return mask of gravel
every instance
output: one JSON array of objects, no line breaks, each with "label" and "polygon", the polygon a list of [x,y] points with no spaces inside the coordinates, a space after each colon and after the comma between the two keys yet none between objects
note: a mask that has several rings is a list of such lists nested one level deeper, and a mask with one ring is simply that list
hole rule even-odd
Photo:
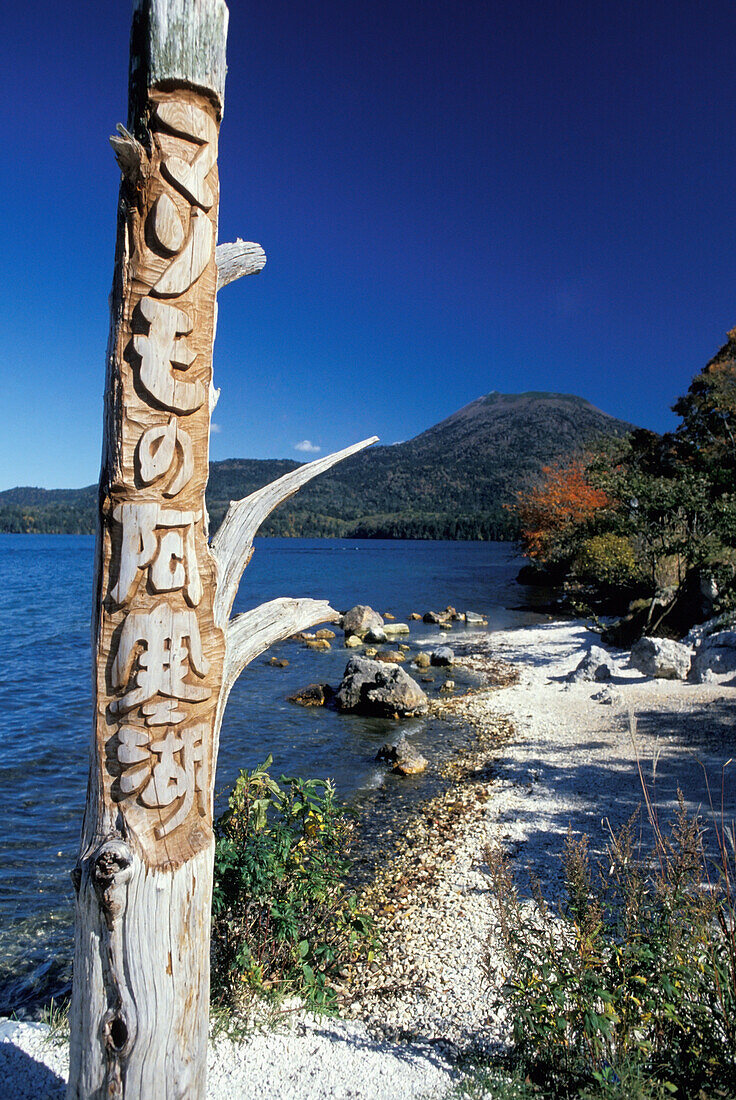
[{"label": "gravel", "polygon": [[[457,1077],[451,1063],[428,1043],[407,1045],[374,1040],[364,1025],[302,1016],[289,1025],[267,1032],[255,1032],[241,1043],[222,1037],[211,1041],[208,1062],[208,1100],[294,1100],[327,1100],[396,1100],[400,1098],[428,1100],[445,1096]],[[7,1021],[0,1024],[0,1078],[3,1100],[62,1100],[69,1066],[67,1048],[52,1044],[46,1025]]]}]

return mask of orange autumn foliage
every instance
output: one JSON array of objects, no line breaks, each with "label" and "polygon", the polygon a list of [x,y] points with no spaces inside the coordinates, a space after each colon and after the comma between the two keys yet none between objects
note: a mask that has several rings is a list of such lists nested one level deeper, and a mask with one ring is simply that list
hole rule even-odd
[{"label": "orange autumn foliage", "polygon": [[577,527],[590,521],[598,510],[609,506],[611,502],[605,492],[592,486],[586,478],[587,464],[584,459],[575,459],[564,466],[559,464],[543,467],[542,471],[545,480],[541,486],[517,493],[517,500],[513,508],[521,521],[521,537],[526,555],[536,560],[544,560],[565,542],[565,537]]}]

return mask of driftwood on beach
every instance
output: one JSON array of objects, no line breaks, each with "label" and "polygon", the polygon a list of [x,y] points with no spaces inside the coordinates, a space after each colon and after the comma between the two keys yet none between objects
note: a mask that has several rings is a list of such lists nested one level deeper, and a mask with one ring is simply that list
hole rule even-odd
[{"label": "driftwood on beach", "polygon": [[220,726],[229,691],[241,670],[270,644],[338,616],[325,600],[281,598],[231,618],[231,609],[258,528],[270,512],[313,477],[374,441],[368,440],[306,465],[232,506],[210,546],[204,495],[207,478],[210,418],[217,396],[211,381],[217,292],[235,279],[261,270],[266,258],[259,245],[241,241],[216,246],[218,197],[217,144],[224,103],[225,49],[228,13],[223,0],[136,0],[131,41],[129,120],[111,140],[122,172],[107,367],[94,607],[95,711],[88,796],[79,859],[73,875],[77,903],[69,1097],[201,1098],[205,1095],[209,986],[209,940],[213,855],[213,789]]}]

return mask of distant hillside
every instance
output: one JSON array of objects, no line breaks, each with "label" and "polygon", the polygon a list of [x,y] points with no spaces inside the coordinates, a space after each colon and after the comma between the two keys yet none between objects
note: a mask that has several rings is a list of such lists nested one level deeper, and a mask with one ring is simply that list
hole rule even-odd
[{"label": "distant hillside", "polygon": [[[543,465],[577,452],[600,437],[626,434],[633,426],[605,414],[580,397],[538,392],[509,395],[494,392],[481,397],[406,443],[371,448],[322,475],[274,513],[261,533],[305,536],[491,538],[514,537],[513,519],[502,507],[513,499],[515,491],[536,479]],[[0,493],[0,531],[85,532],[94,530],[95,486],[79,490],[47,490],[19,488]],[[242,497],[298,465],[292,460],[234,459],[211,463],[207,499],[214,530],[231,500]]]}]

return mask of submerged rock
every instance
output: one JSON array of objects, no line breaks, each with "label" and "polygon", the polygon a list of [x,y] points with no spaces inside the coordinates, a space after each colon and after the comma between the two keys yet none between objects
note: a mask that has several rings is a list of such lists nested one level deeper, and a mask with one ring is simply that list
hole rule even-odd
[{"label": "submerged rock", "polygon": [[466,624],[483,625],[487,625],[487,619],[483,616],[475,612],[467,611],[464,616]]},{"label": "submerged rock", "polygon": [[329,703],[333,698],[335,693],[333,688],[328,684],[311,684],[288,697],[287,701],[306,707],[319,706],[323,706]]},{"label": "submerged rock", "polygon": [[380,749],[376,757],[376,761],[385,761],[392,764],[394,772],[405,775],[418,774],[424,771],[428,765],[428,761],[409,743],[405,735],[403,735],[395,745],[386,744]]},{"label": "submerged rock", "polygon": [[384,717],[405,717],[426,712],[428,705],[427,696],[417,683],[400,667],[356,656],[351,658],[347,663],[342,681],[335,696],[335,703],[340,711]]},{"label": "submerged rock", "polygon": [[274,667],[284,668],[289,666],[289,662],[286,658],[280,658],[273,656],[268,660],[268,664]]},{"label": "submerged rock", "polygon": [[396,650],[388,650],[377,653],[375,659],[380,662],[387,663],[400,664],[406,660],[405,654]]},{"label": "submerged rock", "polygon": [[315,639],[307,639],[304,643],[306,647],[317,650],[328,650],[332,648],[329,641],[325,639]]},{"label": "submerged rock", "polygon": [[690,670],[692,655],[688,646],[670,639],[649,637],[644,636],[631,647],[631,665],[645,675],[657,678],[682,680],[686,679]]}]

